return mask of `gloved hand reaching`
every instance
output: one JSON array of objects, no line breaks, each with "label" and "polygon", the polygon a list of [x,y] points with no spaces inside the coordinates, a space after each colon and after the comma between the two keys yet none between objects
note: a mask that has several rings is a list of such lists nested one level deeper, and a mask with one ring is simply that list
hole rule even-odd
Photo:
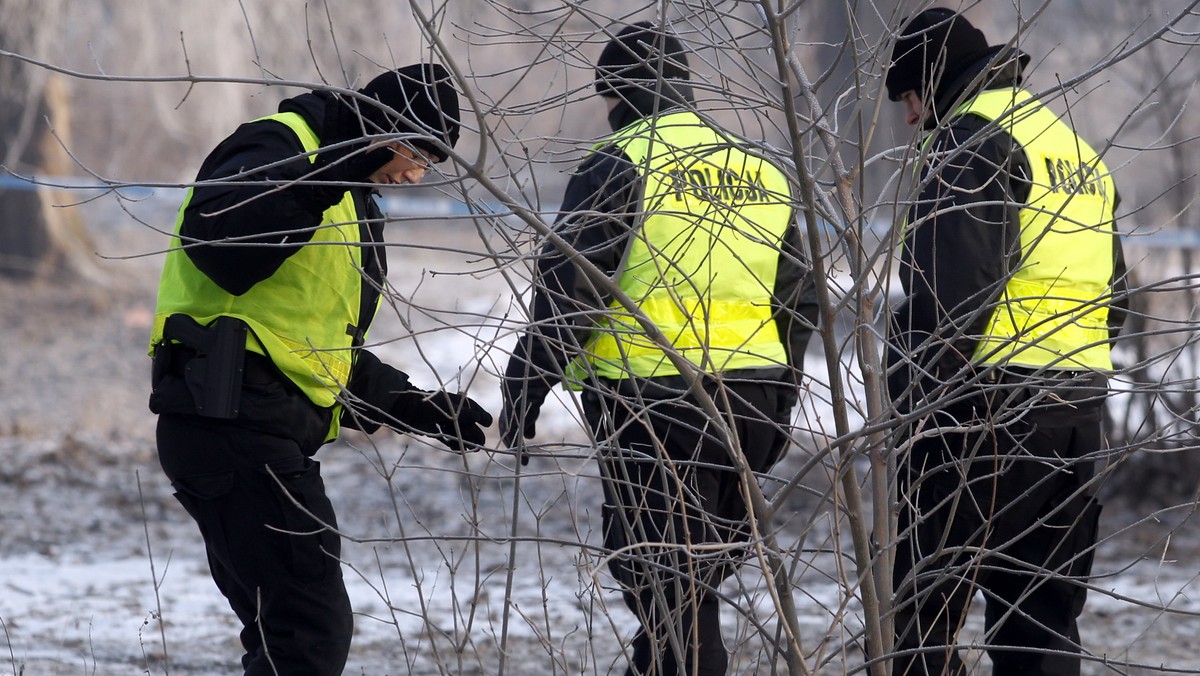
[{"label": "gloved hand reaching", "polygon": [[[529,379],[506,376],[502,382],[503,405],[500,423],[501,438],[504,445],[514,449],[522,438],[531,440],[536,434],[536,422],[539,416],[540,410],[549,390],[541,380]],[[528,465],[528,454],[521,452],[519,456],[522,465]]]},{"label": "gloved hand reaching", "polygon": [[479,404],[462,393],[414,389],[400,393],[391,411],[392,418],[400,424],[392,427],[404,432],[413,432],[439,440],[453,450],[460,452],[480,450],[486,439],[484,429],[493,423],[493,416]]}]

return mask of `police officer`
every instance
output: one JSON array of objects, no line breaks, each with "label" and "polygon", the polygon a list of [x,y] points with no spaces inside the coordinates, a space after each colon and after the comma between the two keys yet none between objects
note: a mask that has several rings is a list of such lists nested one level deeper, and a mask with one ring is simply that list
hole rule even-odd
[{"label": "police officer", "polygon": [[157,432],[160,463],[205,540],[212,577],[241,622],[245,674],[342,674],[352,635],[351,609],[341,572],[336,518],[313,454],[345,426],[373,433],[383,424],[400,431],[430,436],[460,451],[480,446],[492,416],[463,394],[425,391],[362,347],[380,300],[387,270],[381,213],[373,198],[375,186],[419,183],[430,164],[445,160],[459,135],[458,95],[441,65],[417,64],[381,74],[353,96],[316,91],[282,101],[277,113],[242,125],[211,152],[179,211],[175,238],[164,264],[151,343],[155,362],[150,408],[160,415]]},{"label": "police officer", "polygon": [[[606,104],[613,135],[598,144],[570,178],[555,231],[568,246],[610,278],[671,344],[656,342],[638,319],[574,263],[568,249],[548,242],[537,263],[532,323],[518,341],[503,380],[502,437],[511,447],[535,435],[539,409],[552,386],[565,379],[584,386],[583,406],[596,441],[605,498],[602,512],[605,545],[612,554],[610,568],[640,626],[632,645],[629,674],[725,674],[729,660],[721,635],[716,588],[736,567],[738,544],[747,537],[746,505],[729,454],[741,452],[752,471],[765,473],[785,451],[805,348],[817,316],[786,175],[749,144],[713,126],[695,111],[685,47],[671,34],[644,21],[624,28],[602,49],[594,85]],[[707,414],[668,350],[679,355],[719,407],[733,434],[726,436]]]},{"label": "police officer", "polygon": [[1100,507],[1093,495],[1094,461],[1102,449],[1102,414],[1111,364],[1110,346],[1125,318],[1124,262],[1113,218],[1119,196],[1101,157],[1066,124],[1021,86],[1029,55],[1017,50],[988,44],[983,34],[958,13],[935,7],[904,23],[885,79],[889,98],[903,104],[906,122],[927,131],[921,150],[923,162],[903,233],[900,272],[906,299],[893,313],[889,350],[889,391],[906,423],[900,435],[900,530],[895,566],[896,674],[960,674],[966,670],[953,645],[975,591],[984,591],[988,651],[996,674],[1079,674],[1078,618],[1084,606]]}]

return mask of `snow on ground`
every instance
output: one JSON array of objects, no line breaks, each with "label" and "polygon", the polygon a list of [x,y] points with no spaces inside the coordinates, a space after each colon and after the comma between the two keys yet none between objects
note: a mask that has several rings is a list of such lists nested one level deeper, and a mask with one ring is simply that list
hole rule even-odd
[{"label": "snow on ground", "polygon": [[[142,227],[105,225],[92,228],[99,254],[94,282],[72,285],[0,283],[0,318],[6,348],[0,351],[0,644],[0,674],[227,674],[237,671],[237,624],[208,577],[202,544],[157,466],[153,440],[154,419],[145,406],[148,366],[144,351],[160,256],[108,259],[158,250],[163,240]],[[632,621],[599,565],[599,488],[569,401],[549,404],[539,424],[540,454],[517,476],[511,457],[481,453],[462,457],[405,436],[349,434],[317,455],[345,537],[345,572],[356,612],[356,636],[347,674],[479,674],[506,673],[619,673],[624,669],[619,644],[632,633]],[[493,318],[510,311],[510,290],[465,222],[448,228],[398,224],[389,229],[391,284],[410,302],[386,309],[371,337],[379,354],[406,369],[419,386],[465,388],[493,412],[499,409],[497,378],[515,329]],[[1088,665],[1084,673],[1199,673],[1200,596],[1196,594],[1200,543],[1183,508],[1144,522],[1126,508],[1105,513],[1106,541],[1083,625],[1084,642],[1094,654],[1164,669]],[[839,673],[862,659],[839,648],[861,624],[858,607],[843,600],[839,580],[850,574],[829,551],[836,537],[815,499],[797,499],[778,519],[782,541],[793,544],[807,527],[807,547],[793,576],[804,649],[827,657],[816,673]],[[726,639],[735,646],[735,673],[769,673],[771,668],[746,616],[771,623],[771,601],[753,565],[725,588],[747,615],[726,608]],[[807,426],[831,430],[828,408],[818,401],[801,417]],[[981,620],[974,612],[962,640],[980,640]],[[778,472],[794,471],[808,458],[797,450]],[[816,361],[812,373],[824,381],[824,368]]]}]

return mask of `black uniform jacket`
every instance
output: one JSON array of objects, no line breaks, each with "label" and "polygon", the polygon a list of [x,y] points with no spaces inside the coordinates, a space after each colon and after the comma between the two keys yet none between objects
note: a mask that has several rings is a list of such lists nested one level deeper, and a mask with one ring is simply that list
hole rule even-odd
[{"label": "black uniform jacket", "polygon": [[[611,298],[596,288],[553,243],[546,244],[538,258],[532,308],[533,321],[528,331],[519,339],[506,373],[511,380],[532,376],[525,384],[530,400],[539,401],[561,379],[562,369],[580,350]],[[615,276],[636,226],[642,188],[636,165],[615,145],[611,144],[592,153],[569,178],[555,232],[607,276]],[[795,385],[802,367],[806,347],[818,315],[815,286],[809,272],[798,227],[789,227],[780,255],[774,294],[775,319],[792,368],[748,370],[745,377],[768,378]],[[610,124],[615,131],[637,121],[644,115],[623,100],[609,115]]]},{"label": "black uniform jacket", "polygon": [[[325,210],[341,200],[346,187],[311,183],[320,180],[295,133],[284,124],[271,120],[244,123],[210,153],[200,168],[192,198],[185,211],[179,233],[188,255],[197,268],[230,294],[240,295],[275,273],[285,260],[309,241]],[[305,440],[327,433],[331,411],[318,409],[266,360],[249,354],[239,421],[248,426]],[[390,411],[399,393],[412,389],[405,374],[383,363],[368,350],[359,349],[348,387],[352,404],[343,411],[342,425],[371,432],[379,428],[380,411]],[[365,247],[360,322],[362,333],[370,325],[387,269],[383,239],[384,217],[375,201],[373,187],[350,188],[361,222],[360,240],[380,244]],[[158,413],[193,413],[191,395],[180,379],[169,378],[156,384],[151,407]],[[278,111],[299,113],[321,139],[326,94],[315,92],[282,101]],[[194,242],[213,242],[217,244],[195,246]],[[288,184],[306,178],[310,183]]]},{"label": "black uniform jacket", "polygon": [[[892,312],[888,355],[890,395],[902,411],[932,405],[951,405],[970,391],[958,386],[975,383],[990,376],[977,373],[970,362],[995,302],[1004,289],[1020,255],[1019,211],[1028,197],[1030,169],[1023,149],[1013,138],[979,116],[961,115],[936,128],[926,156],[935,160],[922,168],[917,199],[909,208],[898,267],[905,300]],[[1122,249],[1119,237],[1114,240],[1113,298],[1109,312],[1110,333],[1114,339],[1124,322],[1128,302]],[[1021,71],[1029,58],[1018,52],[984,85],[988,88],[1010,89],[1020,84]],[[930,126],[937,127],[940,114],[962,98],[960,89],[937,102]],[[964,81],[970,81],[993,60],[990,53],[964,75]],[[1102,391],[1107,380],[1100,373],[1086,383]],[[1093,393],[1084,398],[1098,407],[1103,398]],[[1079,398],[1079,392],[1062,392],[1063,397]],[[1067,389],[1080,384],[1076,379]]]}]

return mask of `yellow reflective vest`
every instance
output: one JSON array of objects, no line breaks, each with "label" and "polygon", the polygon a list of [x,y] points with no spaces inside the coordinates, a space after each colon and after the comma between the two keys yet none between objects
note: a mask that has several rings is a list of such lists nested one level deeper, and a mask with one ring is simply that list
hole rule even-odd
[{"label": "yellow reflective vest", "polygon": [[1012,136],[1024,149],[1032,172],[1030,193],[1026,204],[1019,210],[1020,256],[1018,266],[1007,283],[976,350],[973,360],[985,364],[1003,363],[1028,367],[1073,370],[1111,370],[1108,313],[1114,267],[1114,215],[1115,185],[1108,170],[1095,151],[1053,113],[1024,90],[987,90],[958,110],[984,117]]},{"label": "yellow reflective vest", "polygon": [[[617,132],[596,148],[613,143],[632,161],[645,185],[639,206],[640,222],[626,250],[617,279],[620,288],[665,335],[674,350],[705,372],[787,366],[787,355],[772,314],[772,297],[783,238],[793,216],[787,177],[766,159],[746,151],[741,143],[708,126],[693,112],[681,112],[642,120]],[[594,375],[612,379],[674,375],[680,373],[661,347],[648,337],[637,320],[614,301],[586,344],[583,355]]]},{"label": "yellow reflective vest", "polygon": [[[275,273],[238,297],[225,291],[197,268],[185,252],[179,234],[183,216],[193,194],[190,188],[179,210],[171,249],[166,258],[161,278],[151,342],[151,350],[163,339],[163,325],[168,315],[183,313],[206,325],[223,315],[240,318],[250,326],[246,349],[266,356],[315,404],[323,408],[338,407],[338,395],[348,383],[354,360],[354,339],[347,327],[359,327],[363,264],[359,217],[350,191],[345,193],[342,200],[325,211],[322,223],[307,244],[285,260]],[[320,142],[300,114],[282,113],[260,119],[282,122],[296,134],[306,152],[313,153]],[[339,412],[335,409],[328,439],[337,436]]]}]

